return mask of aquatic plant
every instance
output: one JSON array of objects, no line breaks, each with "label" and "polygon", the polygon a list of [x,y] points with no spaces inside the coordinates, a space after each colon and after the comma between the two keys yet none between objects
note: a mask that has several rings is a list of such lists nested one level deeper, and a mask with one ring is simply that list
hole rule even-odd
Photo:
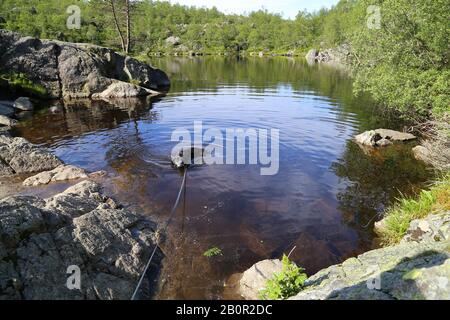
[{"label": "aquatic plant", "polygon": [[220,248],[216,247],[212,247],[204,252],[203,255],[204,256],[209,258],[214,257],[220,255],[222,255],[222,250]]}]

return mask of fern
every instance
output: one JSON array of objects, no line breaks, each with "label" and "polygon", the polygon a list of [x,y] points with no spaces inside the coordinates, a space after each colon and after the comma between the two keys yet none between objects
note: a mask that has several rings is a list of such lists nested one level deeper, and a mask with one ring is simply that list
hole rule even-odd
[{"label": "fern", "polygon": [[260,298],[263,300],[275,300],[286,299],[295,295],[299,293],[304,287],[304,283],[307,278],[303,268],[299,267],[294,263],[290,261],[286,255],[283,255],[282,262],[283,267],[281,272],[274,275],[272,279],[268,280],[267,284],[265,289],[260,292]]}]

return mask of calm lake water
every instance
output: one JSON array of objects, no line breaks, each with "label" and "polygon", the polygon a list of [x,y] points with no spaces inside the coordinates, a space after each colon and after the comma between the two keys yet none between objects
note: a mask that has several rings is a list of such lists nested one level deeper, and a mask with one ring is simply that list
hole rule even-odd
[{"label": "calm lake water", "polygon": [[[324,66],[309,66],[302,60],[283,58],[262,59],[210,58],[160,58],[151,62],[168,73],[173,83],[170,93],[165,98],[121,101],[115,104],[84,102],[75,102],[63,108],[45,108],[21,124],[16,133],[36,143],[45,145],[66,162],[91,170],[106,170],[112,176],[105,185],[121,202],[160,223],[164,223],[168,217],[181,181],[181,175],[169,165],[169,154],[176,142],[171,142],[172,130],[180,127],[193,128],[194,121],[201,120],[206,127],[229,128],[275,128],[280,130],[280,167],[277,176],[260,176],[260,167],[252,165],[215,165],[189,169],[185,197],[169,229],[163,249],[166,255],[154,298],[207,299],[236,296],[224,286],[231,275],[243,271],[260,260],[278,257],[296,247],[290,257],[310,274],[374,247],[373,221],[376,216],[402,192],[409,193],[426,181],[429,176],[424,166],[411,158],[409,146],[394,146],[368,155],[351,140],[356,133],[379,127],[401,129],[401,125],[377,115],[369,98],[352,96],[352,83],[344,72]],[[223,254],[210,259],[202,255],[210,247],[219,247]]]}]

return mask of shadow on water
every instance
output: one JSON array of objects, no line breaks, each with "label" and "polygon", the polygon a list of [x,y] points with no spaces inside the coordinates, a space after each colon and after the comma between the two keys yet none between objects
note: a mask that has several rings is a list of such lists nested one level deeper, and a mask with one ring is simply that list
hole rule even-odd
[{"label": "shadow on water", "polygon": [[[368,155],[350,140],[356,133],[377,127],[401,128],[402,124],[377,115],[368,97],[353,97],[352,82],[343,71],[323,66],[309,66],[301,60],[283,58],[271,59],[166,58],[153,60],[153,64],[169,73],[172,80],[171,92],[159,99],[118,101],[109,103],[88,101],[44,108],[17,128],[16,133],[35,143],[44,144],[65,161],[92,170],[107,170],[112,177],[105,185],[124,204],[160,223],[166,221],[181,181],[179,173],[170,167],[168,159],[175,142],[170,141],[173,130],[182,127],[192,130],[194,121],[203,121],[205,127],[230,128],[280,128],[280,170],[275,176],[260,176],[260,167],[249,165],[219,165],[205,166],[189,171],[184,212],[179,211],[169,230],[162,250],[166,253],[155,298],[201,299],[222,297],[226,280],[233,274],[243,271],[261,259],[276,258],[296,247],[291,258],[306,269],[309,274],[373,247],[373,217],[401,193],[410,193],[430,177],[424,166],[411,158],[410,146],[396,146]],[[202,254],[211,247],[219,247],[223,254],[209,259]]]}]

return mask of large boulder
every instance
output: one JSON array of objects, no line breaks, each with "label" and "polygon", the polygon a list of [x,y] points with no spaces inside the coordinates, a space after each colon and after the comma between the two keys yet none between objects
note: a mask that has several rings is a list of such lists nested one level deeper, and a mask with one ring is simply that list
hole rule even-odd
[{"label": "large boulder", "polygon": [[[0,299],[130,299],[136,285],[155,244],[155,224],[138,216],[133,212],[110,205],[110,199],[102,193],[100,186],[92,182],[85,181],[50,199],[43,199],[36,197],[12,197],[0,200]],[[71,274],[66,272],[79,269],[81,282],[79,288],[68,286]],[[153,263],[159,263],[162,258],[162,253],[158,250]],[[59,199],[64,198],[72,201],[59,201],[55,207],[55,197]],[[66,215],[69,210],[73,215]]]},{"label": "large boulder", "polygon": [[0,176],[4,176],[21,173],[28,173],[39,172],[47,170],[51,170],[62,164],[62,161],[45,149],[32,144],[23,138],[17,137],[16,138],[12,137],[7,134],[0,135]]},{"label": "large boulder", "polygon": [[[22,37],[18,34],[7,30],[0,30],[0,43],[2,43],[0,63],[0,68],[13,72],[24,74],[30,80],[46,88],[50,98],[86,98],[105,91],[113,82],[132,83],[143,88],[154,90],[162,90],[170,85],[170,81],[165,73],[133,58],[121,55],[110,49],[90,44],[81,44],[47,40],[42,40],[30,37]],[[155,92],[136,90],[135,94],[144,92],[148,95]]]},{"label": "large boulder", "polygon": [[129,79],[135,82],[139,83],[139,85],[145,88],[154,90],[158,90],[159,87],[166,87],[170,86],[170,82],[166,74],[162,71],[158,69],[154,69],[147,65],[135,59],[130,57],[126,57],[124,61],[123,72],[127,75]]},{"label": "large boulder", "polygon": [[171,36],[166,39],[165,40],[165,44],[168,46],[177,46],[181,44],[181,39],[179,37],[175,36]]},{"label": "large boulder", "polygon": [[367,131],[356,136],[355,137],[356,142],[364,146],[377,147],[375,146],[382,147],[390,145],[394,142],[404,142],[416,139],[416,137],[410,133],[406,133],[388,129],[377,129],[373,130]]},{"label": "large boulder", "polygon": [[349,64],[349,58],[351,54],[351,46],[347,44],[343,44],[337,47],[320,51],[313,49],[309,50],[309,51],[305,57],[310,64],[315,62],[328,64],[335,65],[344,65],[344,66]]}]

